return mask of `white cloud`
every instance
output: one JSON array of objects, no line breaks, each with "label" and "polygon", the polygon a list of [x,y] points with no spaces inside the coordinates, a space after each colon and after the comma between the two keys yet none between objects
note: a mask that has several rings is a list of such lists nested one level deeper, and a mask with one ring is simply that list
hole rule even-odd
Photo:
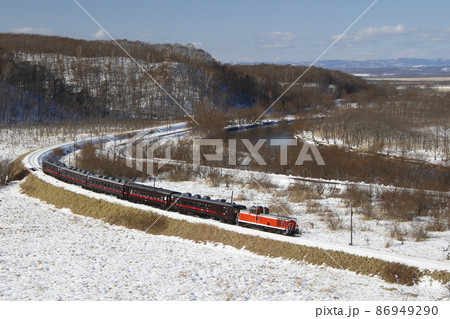
[{"label": "white cloud", "polygon": [[[413,28],[408,28],[401,24],[394,26],[389,26],[389,25],[378,27],[370,27],[362,29],[353,34],[349,35],[345,35],[340,39],[344,40],[358,42],[370,40],[375,39],[378,37],[390,36],[401,35],[418,31]],[[336,35],[331,38],[335,40],[341,35]]]},{"label": "white cloud", "polygon": [[23,27],[21,28],[11,29],[10,31],[13,33],[17,33],[36,34],[41,34],[46,35],[51,34],[54,32],[50,29],[44,28],[42,28]]},{"label": "white cloud", "polygon": [[290,42],[296,39],[297,37],[296,35],[290,32],[284,32],[274,31],[276,32],[272,32],[265,35],[263,42],[260,46],[262,48],[284,48],[290,45]]},{"label": "white cloud", "polygon": [[293,33],[289,32],[279,32],[275,31],[268,34],[267,33],[267,38],[270,39],[274,39],[284,41],[290,41],[295,39],[296,37]]},{"label": "white cloud", "polygon": [[91,35],[92,37],[93,38],[99,40],[106,38],[107,34],[106,33],[103,29],[99,29],[99,30]]},{"label": "white cloud", "polygon": [[434,41],[448,41],[450,38],[450,28],[445,28],[447,29],[439,30],[436,31],[436,30],[424,32],[420,33],[420,36],[424,39]]}]

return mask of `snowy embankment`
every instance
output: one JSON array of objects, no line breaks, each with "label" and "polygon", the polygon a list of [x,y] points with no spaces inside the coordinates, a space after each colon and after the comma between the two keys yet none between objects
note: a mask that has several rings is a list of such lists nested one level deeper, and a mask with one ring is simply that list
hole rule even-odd
[{"label": "snowy embankment", "polygon": [[193,223],[202,223],[212,225],[227,230],[236,232],[290,243],[329,250],[341,251],[347,253],[365,257],[370,257],[393,262],[397,262],[422,269],[439,270],[450,271],[450,263],[446,261],[437,261],[418,257],[408,256],[402,254],[385,251],[379,251],[362,247],[354,246],[350,246],[346,243],[339,243],[339,240],[332,241],[334,238],[318,237],[308,238],[304,236],[290,237],[280,235],[241,227],[234,225],[225,224],[218,221],[189,216],[144,205],[128,202],[108,195],[96,193],[83,189],[78,186],[65,183],[57,180],[40,172],[35,172],[34,174],[45,181],[54,185],[79,194],[106,201],[122,205],[149,211],[155,212],[161,215],[174,219],[184,220]]},{"label": "snowy embankment", "polygon": [[56,209],[52,206],[20,194],[19,183],[0,188],[0,300],[340,300],[441,300],[446,297],[446,289],[438,284],[426,281],[412,287],[393,285],[376,278],[358,275],[346,271],[258,256],[243,250],[211,244],[198,244],[177,238],[151,235],[138,231],[110,225],[98,220],[75,215],[66,209]]}]

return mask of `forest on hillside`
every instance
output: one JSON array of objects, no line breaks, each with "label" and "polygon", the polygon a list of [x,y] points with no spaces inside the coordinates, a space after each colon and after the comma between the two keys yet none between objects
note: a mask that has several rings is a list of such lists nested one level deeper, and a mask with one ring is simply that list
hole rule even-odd
[{"label": "forest on hillside", "polygon": [[[139,63],[137,65],[114,41],[90,41],[50,36],[19,34],[0,34],[0,124],[7,125],[15,124],[94,120],[109,118],[130,118],[167,120],[185,118],[186,114],[179,106],[192,113],[200,105],[205,112],[220,110],[230,113],[230,109],[239,109],[256,107],[263,108],[268,106],[285,90],[286,85],[294,81],[307,68],[299,66],[286,66],[262,64],[250,66],[221,64],[205,51],[177,44],[150,44],[137,41],[119,40],[120,45]],[[311,68],[281,100],[276,110],[290,115],[315,105],[327,105],[344,94],[359,92],[368,88],[364,80],[344,73],[318,68]]]}]

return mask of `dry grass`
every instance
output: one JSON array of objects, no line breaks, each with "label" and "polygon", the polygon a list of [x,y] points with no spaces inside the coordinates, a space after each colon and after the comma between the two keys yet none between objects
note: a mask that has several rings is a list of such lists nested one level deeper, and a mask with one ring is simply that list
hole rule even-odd
[{"label": "dry grass", "polygon": [[279,202],[275,203],[275,201],[270,207],[269,205],[270,213],[279,215],[284,216],[293,216],[294,214],[289,204],[287,204],[284,202]]},{"label": "dry grass", "polygon": [[320,197],[312,188],[307,185],[303,183],[299,182],[300,183],[290,184],[287,190],[288,192],[288,199],[290,202],[297,203],[312,199],[319,199]]},{"label": "dry grass", "polygon": [[261,177],[263,178],[251,178],[249,182],[248,181],[247,186],[249,189],[253,189],[261,191],[269,192],[273,189],[277,187],[277,185],[276,185],[270,181],[270,179],[266,177]]},{"label": "dry grass", "polygon": [[416,242],[423,241],[427,240],[429,237],[427,229],[426,231],[426,226],[421,224],[417,222],[412,225],[411,232],[411,236]]},{"label": "dry grass", "polygon": [[233,200],[236,201],[246,201],[248,199],[245,194],[246,193],[238,193]]},{"label": "dry grass", "polygon": [[398,263],[389,263],[382,269],[380,273],[380,277],[381,277],[388,282],[400,284],[405,285],[411,285],[417,283],[421,275],[421,274],[418,268],[408,266]]},{"label": "dry grass", "polygon": [[209,183],[212,187],[219,187],[221,184],[224,178],[222,175],[221,170],[222,169],[209,167],[207,174],[207,179]]},{"label": "dry grass", "polygon": [[305,213],[312,214],[316,214],[320,211],[322,207],[321,204],[315,201],[308,200],[306,204],[306,209]]},{"label": "dry grass", "polygon": [[366,220],[372,220],[376,218],[377,216],[377,215],[373,206],[369,203],[368,203],[366,204],[365,204],[360,207],[355,208],[354,212],[357,214],[362,215],[363,215]]},{"label": "dry grass", "polygon": [[151,212],[131,208],[101,200],[96,199],[77,194],[49,184],[37,178],[31,174],[21,186],[23,191],[29,196],[38,198],[54,205],[58,208],[68,207],[76,214],[103,220],[108,223],[145,231],[151,226],[150,233],[161,233],[167,228],[168,222],[167,218]]},{"label": "dry grass", "polygon": [[[419,278],[425,274],[444,283],[450,282],[450,273],[443,271],[426,271],[422,272],[417,268],[381,260],[348,254],[343,252],[321,249],[288,243],[276,240],[247,235],[221,229],[211,225],[192,223],[172,219],[152,213],[107,202],[94,199],[53,186],[31,175],[22,185],[23,190],[30,196],[39,198],[58,207],[67,207],[77,214],[101,219],[109,223],[137,229],[145,230],[149,233],[176,236],[197,242],[217,242],[240,249],[244,248],[259,255],[283,258],[298,261],[303,261],[317,265],[326,265],[334,268],[347,270],[366,275],[377,275],[389,282],[411,285]],[[156,221],[155,226],[146,229]]]},{"label": "dry grass", "polygon": [[390,237],[398,240],[399,241],[405,241],[406,238],[408,234],[407,230],[399,225],[393,224],[389,230],[389,235]]},{"label": "dry grass", "polygon": [[7,172],[9,164],[8,161],[4,160],[2,161],[0,161],[0,185],[4,185],[7,184],[8,180],[8,176]]},{"label": "dry grass", "polygon": [[448,230],[450,225],[443,222],[435,221],[430,223],[426,226],[426,231],[433,232],[443,232]]},{"label": "dry grass", "polygon": [[351,185],[350,184],[344,192],[343,191],[342,197],[347,206],[360,207],[370,204],[371,198],[371,191],[369,190],[365,190],[357,186]]},{"label": "dry grass", "polygon": [[339,230],[343,229],[343,221],[341,217],[338,214],[334,213],[327,213],[326,218],[325,220],[329,229],[333,231]]},{"label": "dry grass", "polygon": [[177,182],[188,181],[193,180],[193,175],[191,170],[182,166],[175,166],[166,174],[166,179],[171,182]]},{"label": "dry grass", "polygon": [[18,180],[22,179],[28,175],[28,172],[24,167],[22,163],[23,158],[28,154],[24,154],[15,160],[13,162],[9,163],[6,161],[1,161],[0,164],[0,185],[5,185],[12,181]]}]

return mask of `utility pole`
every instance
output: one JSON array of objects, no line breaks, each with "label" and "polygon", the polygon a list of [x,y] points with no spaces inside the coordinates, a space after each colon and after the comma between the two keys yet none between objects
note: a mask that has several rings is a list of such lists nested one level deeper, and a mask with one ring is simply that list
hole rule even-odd
[{"label": "utility pole", "polygon": [[352,246],[353,244],[353,210],[352,206],[350,206],[351,208],[351,212],[350,229],[350,241],[349,245]]}]

